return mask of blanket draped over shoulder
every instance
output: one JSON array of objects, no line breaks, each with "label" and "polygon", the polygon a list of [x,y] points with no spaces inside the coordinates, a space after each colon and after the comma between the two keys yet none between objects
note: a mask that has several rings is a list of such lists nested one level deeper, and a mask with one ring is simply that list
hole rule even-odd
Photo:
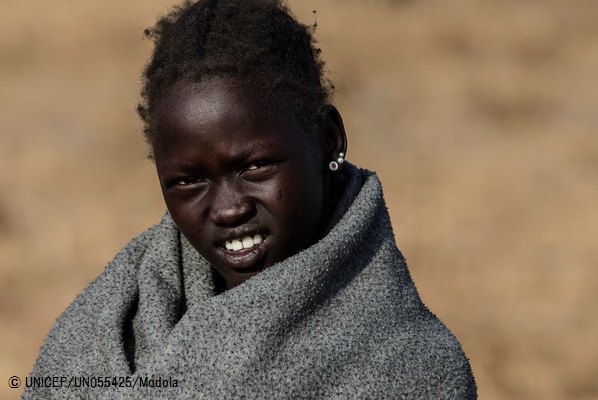
[{"label": "blanket draped over shoulder", "polygon": [[307,249],[273,266],[233,289],[217,294],[213,269],[191,246],[181,234],[168,214],[156,225],[133,240],[118,254],[101,275],[82,292],[56,322],[44,342],[30,379],[59,375],[68,378],[61,388],[41,388],[42,382],[25,389],[24,398],[101,398],[254,399],[476,399],[476,387],[468,361],[455,337],[421,302],[404,260],[396,246],[379,179],[372,173],[345,163],[348,183],[323,238]]}]

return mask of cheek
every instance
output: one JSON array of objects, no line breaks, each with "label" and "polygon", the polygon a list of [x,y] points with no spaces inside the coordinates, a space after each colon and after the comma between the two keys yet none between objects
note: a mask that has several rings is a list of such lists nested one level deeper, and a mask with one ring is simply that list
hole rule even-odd
[{"label": "cheek", "polygon": [[292,230],[306,230],[315,229],[315,225],[319,224],[323,203],[323,189],[321,181],[318,176],[310,175],[289,177],[285,181],[276,191],[274,199],[276,206],[279,210],[279,213],[284,215],[286,220],[291,224],[295,224]]},{"label": "cheek", "polygon": [[200,237],[203,232],[203,227],[201,223],[201,210],[192,202],[184,202],[179,200],[169,199],[166,195],[165,197],[166,205],[172,218],[179,229],[188,239],[192,243],[197,240],[195,238]]}]

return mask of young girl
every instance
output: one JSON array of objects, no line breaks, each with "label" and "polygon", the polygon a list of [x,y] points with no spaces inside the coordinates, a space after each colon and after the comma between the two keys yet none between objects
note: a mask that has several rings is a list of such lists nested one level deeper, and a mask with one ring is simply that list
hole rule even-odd
[{"label": "young girl", "polygon": [[144,86],[139,110],[168,211],[160,223],[130,242],[59,318],[46,339],[31,377],[59,376],[68,378],[57,387],[28,387],[24,398],[129,398],[134,397],[236,399],[311,398],[476,399],[476,386],[467,360],[456,338],[422,303],[395,242],[380,183],[375,174],[357,168],[346,161],[347,142],[341,116],[331,103],[331,90],[309,28],[297,22],[278,0],[202,0],[182,4],[146,33],[157,45],[144,73]]}]

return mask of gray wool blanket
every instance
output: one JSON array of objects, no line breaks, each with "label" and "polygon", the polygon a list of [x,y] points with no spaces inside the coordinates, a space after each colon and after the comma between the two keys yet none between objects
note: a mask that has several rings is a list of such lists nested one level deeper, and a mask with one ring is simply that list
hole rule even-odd
[{"label": "gray wool blanket", "polygon": [[[275,265],[233,289],[217,294],[213,269],[184,239],[168,214],[156,225],[133,240],[118,254],[101,275],[80,294],[57,321],[46,338],[24,394],[25,399],[50,398],[64,399],[81,398],[104,399],[127,398],[206,399],[476,399],[476,387],[468,361],[455,337],[421,302],[404,260],[396,246],[380,183],[375,174],[344,164],[348,182],[324,237],[309,248]],[[43,377],[61,377],[51,381]]]}]

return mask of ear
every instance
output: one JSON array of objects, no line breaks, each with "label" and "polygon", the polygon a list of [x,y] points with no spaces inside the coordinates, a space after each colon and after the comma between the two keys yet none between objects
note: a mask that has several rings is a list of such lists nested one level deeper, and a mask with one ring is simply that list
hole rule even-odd
[{"label": "ear", "polygon": [[[324,106],[321,111],[320,127],[321,135],[323,135],[324,141],[324,153],[325,171],[332,172],[329,168],[329,163],[332,161],[336,161],[340,157],[340,153],[343,153],[345,158],[347,153],[347,140],[342,118],[338,110],[334,106],[329,104]],[[339,168],[340,170],[344,164],[340,163]]]}]

